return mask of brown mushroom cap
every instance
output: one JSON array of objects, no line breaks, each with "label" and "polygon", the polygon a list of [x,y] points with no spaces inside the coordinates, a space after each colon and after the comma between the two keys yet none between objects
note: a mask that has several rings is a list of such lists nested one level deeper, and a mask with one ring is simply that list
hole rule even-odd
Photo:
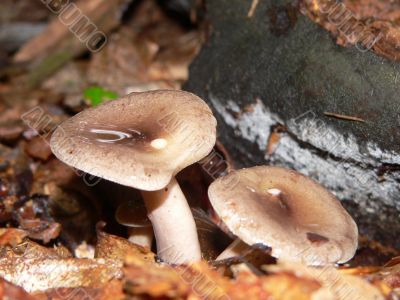
[{"label": "brown mushroom cap", "polygon": [[329,263],[346,262],[354,256],[357,247],[358,237],[358,230],[356,224],[333,194],[309,178],[295,171],[277,167],[258,166],[233,172],[216,180],[209,188],[209,197],[212,205],[221,218],[231,231],[249,245],[261,243],[272,247],[272,255],[284,260],[301,261],[311,265],[321,265]]},{"label": "brown mushroom cap", "polygon": [[159,190],[167,185],[173,176],[185,167],[198,161],[207,155],[213,148],[216,138],[216,121],[206,103],[198,97],[188,92],[173,90],[162,90],[140,93],[132,93],[118,100],[107,102],[99,106],[85,110],[61,124],[52,135],[51,142],[51,148],[56,157],[70,165],[87,173],[128,186],[149,191]]},{"label": "brown mushroom cap", "polygon": [[140,203],[139,201],[127,201],[119,205],[115,213],[115,218],[118,223],[125,226],[130,227],[138,227],[136,228],[150,227],[151,223],[147,215],[147,211],[144,203]]}]

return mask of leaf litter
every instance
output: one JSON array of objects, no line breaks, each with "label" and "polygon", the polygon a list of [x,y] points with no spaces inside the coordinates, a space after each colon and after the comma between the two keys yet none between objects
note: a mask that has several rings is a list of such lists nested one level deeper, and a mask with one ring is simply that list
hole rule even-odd
[{"label": "leaf litter", "polygon": [[[117,94],[160,88],[179,88],[187,78],[189,65],[204,41],[207,29],[200,25],[202,19],[191,11],[178,22],[155,1],[138,1],[134,6],[129,2],[96,0],[101,10],[97,11],[88,5],[84,7],[88,15],[103,24],[110,40],[101,52],[88,55],[83,47],[54,19],[48,24],[52,14],[41,6],[32,17],[20,12],[31,5],[24,0],[17,10],[10,0],[0,4],[2,11],[15,11],[12,18],[0,18],[1,23],[8,26],[16,22],[26,22],[47,24],[45,31],[23,44],[15,57],[28,61],[17,69],[8,67],[1,71],[0,95],[0,299],[7,299],[207,299],[345,299],[355,291],[364,299],[400,299],[400,251],[385,247],[376,242],[360,237],[360,246],[355,258],[346,265],[316,268],[276,261],[269,254],[268,249],[253,249],[237,257],[218,263],[213,260],[234,238],[219,228],[219,219],[212,213],[207,197],[207,187],[213,179],[198,165],[187,168],[177,177],[193,209],[203,250],[204,260],[196,264],[176,266],[163,264],[151,250],[129,242],[127,230],[115,221],[114,213],[119,203],[139,196],[126,188],[103,181],[92,187],[84,183],[82,174],[56,160],[50,151],[48,141],[53,129],[70,116],[90,106],[85,98],[96,104]],[[57,49],[71,48],[71,56],[63,56],[60,64],[46,66],[45,57],[57,54]],[[100,12],[110,8],[120,18],[110,20]],[[232,160],[219,142],[217,151],[229,164]],[[6,52],[7,66],[12,66],[12,51],[0,49],[0,53]],[[253,1],[251,14],[256,13],[257,1]],[[41,41],[45,42],[39,47],[34,46]]]}]

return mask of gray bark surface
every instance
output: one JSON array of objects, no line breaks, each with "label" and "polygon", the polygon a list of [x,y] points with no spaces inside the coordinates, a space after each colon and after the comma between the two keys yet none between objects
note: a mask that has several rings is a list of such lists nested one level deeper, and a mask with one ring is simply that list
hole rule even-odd
[{"label": "gray bark surface", "polygon": [[[219,139],[226,147],[239,167],[247,167],[259,164],[268,164],[284,166],[295,169],[315,179],[337,195],[356,220],[362,234],[396,247],[400,247],[400,134],[400,64],[380,57],[370,52],[361,51],[355,47],[345,48],[337,45],[330,34],[303,15],[286,0],[261,0],[252,18],[246,17],[252,1],[236,0],[215,0],[206,2],[212,35],[191,67],[189,81],[184,88],[195,93],[211,104],[219,123]],[[271,133],[278,125],[285,125],[287,132],[282,133],[274,152],[269,156],[266,152]],[[361,117],[366,122],[358,122],[328,117],[325,112]]]}]

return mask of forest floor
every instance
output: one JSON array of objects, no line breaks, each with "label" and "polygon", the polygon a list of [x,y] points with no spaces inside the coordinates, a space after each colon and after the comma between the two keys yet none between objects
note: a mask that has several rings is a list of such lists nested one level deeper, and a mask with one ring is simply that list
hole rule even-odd
[{"label": "forest floor", "polygon": [[[400,299],[400,251],[361,237],[355,257],[345,265],[314,268],[299,264],[277,263],[267,250],[254,247],[234,258],[218,263],[214,260],[233,238],[218,227],[207,198],[207,189],[211,179],[200,164],[189,167],[179,174],[178,179],[193,208],[205,261],[189,265],[175,266],[160,263],[152,249],[139,246],[128,241],[127,229],[115,221],[114,213],[119,204],[139,196],[136,192],[125,187],[102,180],[86,181],[80,173],[57,160],[50,150],[49,141],[52,131],[63,121],[84,109],[129,93],[157,89],[180,89],[188,77],[190,64],[207,38],[208,30],[201,5],[193,10],[172,6],[161,6],[156,0],[138,1],[104,0],[78,1],[80,12],[89,18],[106,38],[106,42],[90,43],[84,33],[77,32],[66,20],[62,23],[55,7],[48,7],[40,1],[22,1],[2,0],[0,4],[0,292],[2,299],[185,299],[394,299]],[[217,151],[229,162],[222,145],[218,145]]]}]

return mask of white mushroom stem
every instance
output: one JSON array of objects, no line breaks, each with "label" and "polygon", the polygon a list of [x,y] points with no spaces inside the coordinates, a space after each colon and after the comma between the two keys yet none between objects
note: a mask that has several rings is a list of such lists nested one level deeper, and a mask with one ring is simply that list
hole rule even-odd
[{"label": "white mushroom stem", "polygon": [[153,239],[154,235],[152,226],[146,226],[142,227],[129,227],[128,230],[129,241],[133,243],[149,249],[151,249]]},{"label": "white mushroom stem", "polygon": [[240,256],[245,250],[249,249],[249,246],[238,238],[230,244],[216,259],[216,261],[227,259],[238,256]]},{"label": "white mushroom stem", "polygon": [[195,222],[189,206],[185,197],[175,178],[173,178],[166,188],[158,191],[150,192],[142,192],[144,200],[148,213],[148,217],[152,223],[157,245],[157,252],[159,257],[167,263],[176,264],[180,264],[193,262],[201,260],[201,252]]}]

